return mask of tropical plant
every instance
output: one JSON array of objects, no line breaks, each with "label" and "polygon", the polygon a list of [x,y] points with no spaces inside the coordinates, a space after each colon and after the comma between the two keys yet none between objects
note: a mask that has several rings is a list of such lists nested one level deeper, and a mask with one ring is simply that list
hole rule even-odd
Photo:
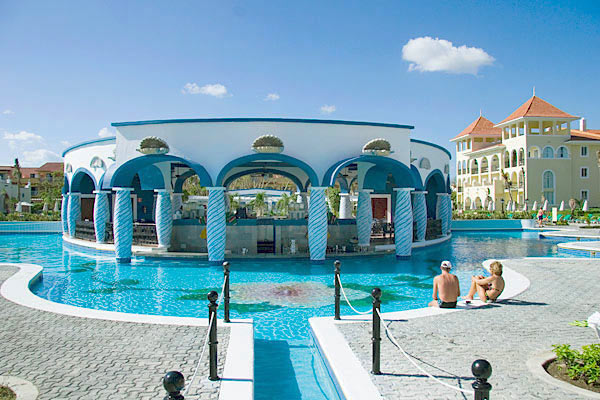
[{"label": "tropical plant", "polygon": [[279,215],[286,216],[288,216],[290,203],[292,202],[292,196],[288,195],[287,193],[283,193],[278,201],[277,200],[276,207],[277,211]]},{"label": "tropical plant", "polygon": [[253,142],[252,147],[254,149],[261,147],[276,147],[283,148],[284,146],[283,141],[279,138],[273,135],[264,135],[259,137]]},{"label": "tropical plant", "polygon": [[13,176],[16,180],[17,188],[17,205],[21,200],[21,180],[22,176],[20,164],[18,158],[15,158],[14,166],[12,172]]},{"label": "tropical plant", "polygon": [[233,212],[233,211],[238,209],[240,205],[239,200],[239,198],[235,195],[231,194],[227,194],[228,198],[229,208],[229,210]]},{"label": "tropical plant", "polygon": [[252,206],[252,207],[256,213],[257,217],[263,216],[264,211],[267,207],[267,205],[266,200],[267,196],[265,192],[260,192],[256,193],[255,198],[248,204]]},{"label": "tropical plant", "polygon": [[340,189],[337,187],[328,187],[326,190],[326,195],[328,200],[328,204],[331,209],[330,211],[337,217],[339,217],[340,195]]},{"label": "tropical plant", "polygon": [[61,198],[64,176],[63,172],[53,172],[51,180],[46,179],[41,181],[41,189],[39,195],[43,202],[45,205],[46,203],[49,208],[55,200]]},{"label": "tropical plant", "polygon": [[374,151],[378,150],[391,151],[391,146],[389,142],[385,139],[379,138],[372,140],[365,144],[364,148],[363,146],[363,151]]},{"label": "tropical plant", "polygon": [[553,349],[558,361],[562,362],[566,367],[568,376],[572,379],[581,379],[590,384],[600,384],[600,344],[594,344],[583,346],[581,351],[574,350],[566,343],[561,345],[553,345]]},{"label": "tropical plant", "polygon": [[193,175],[184,181],[182,188],[184,194],[183,199],[185,202],[191,196],[204,196],[208,195],[208,190],[200,185],[200,181],[198,175]]},{"label": "tropical plant", "polygon": [[508,191],[509,193],[509,197],[511,202],[513,201],[512,192],[511,188],[512,188],[513,183],[509,176],[508,172],[506,172],[503,170],[501,170],[501,174],[504,181],[505,187]]},{"label": "tropical plant", "polygon": [[140,142],[140,146],[138,151],[148,155],[148,150],[153,150],[159,153],[164,154],[169,152],[169,148],[168,144],[164,140],[157,137],[150,136],[145,138]]}]

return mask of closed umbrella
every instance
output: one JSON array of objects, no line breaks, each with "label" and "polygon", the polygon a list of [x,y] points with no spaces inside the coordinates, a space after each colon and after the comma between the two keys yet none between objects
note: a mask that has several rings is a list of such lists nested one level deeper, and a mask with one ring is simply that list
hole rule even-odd
[{"label": "closed umbrella", "polygon": [[471,204],[470,209],[472,210],[476,210],[476,208],[475,201],[472,201]]},{"label": "closed umbrella", "polygon": [[538,209],[538,202],[536,201],[534,201],[532,209],[533,211],[537,211]]},{"label": "closed umbrella", "polygon": [[488,206],[488,211],[494,211],[494,206],[493,201],[489,201]]},{"label": "closed umbrella", "polygon": [[548,200],[545,200],[545,201],[543,205],[543,211],[547,211],[548,209]]},{"label": "closed umbrella", "polygon": [[54,207],[53,211],[55,212],[59,212],[60,210],[60,204],[59,200],[55,200]]},{"label": "closed umbrella", "polygon": [[583,211],[587,212],[588,210],[588,200],[585,200],[583,205],[582,210]]},{"label": "closed umbrella", "polygon": [[561,201],[559,208],[559,211],[564,211],[564,207],[565,205],[564,201]]},{"label": "closed umbrella", "polygon": [[44,202],[42,211],[44,212],[48,212],[48,203]]},{"label": "closed umbrella", "polygon": [[528,209],[528,205],[526,201],[523,205],[523,211],[527,211]]}]

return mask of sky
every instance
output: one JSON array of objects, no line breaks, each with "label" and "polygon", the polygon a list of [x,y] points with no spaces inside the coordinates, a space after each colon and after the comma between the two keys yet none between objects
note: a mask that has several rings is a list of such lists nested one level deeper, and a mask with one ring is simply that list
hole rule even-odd
[{"label": "sky", "polygon": [[600,1],[592,1],[282,1],[39,1],[0,1],[0,165],[11,164],[16,156],[24,166],[39,166],[45,162],[60,160],[63,149],[73,144],[115,134],[110,122],[176,118],[261,117],[315,118],[396,123],[416,126],[411,137],[436,143],[454,151],[450,140],[480,115],[498,123],[531,96],[534,85],[537,95],[569,113],[587,118],[589,129],[600,129]]}]

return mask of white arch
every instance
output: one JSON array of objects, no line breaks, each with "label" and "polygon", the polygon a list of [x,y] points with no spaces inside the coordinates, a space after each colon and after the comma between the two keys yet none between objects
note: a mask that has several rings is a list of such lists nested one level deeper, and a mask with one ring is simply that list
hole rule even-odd
[{"label": "white arch", "polygon": [[530,146],[528,152],[528,157],[531,158],[537,159],[540,158],[541,152],[539,147],[537,146]]}]

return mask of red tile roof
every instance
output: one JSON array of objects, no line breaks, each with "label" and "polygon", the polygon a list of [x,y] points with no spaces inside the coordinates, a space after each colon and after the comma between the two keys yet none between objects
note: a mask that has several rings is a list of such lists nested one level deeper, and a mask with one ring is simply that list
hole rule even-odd
[{"label": "red tile roof", "polygon": [[518,108],[511,114],[500,123],[502,123],[523,117],[539,117],[562,118],[577,118],[565,112],[536,96],[533,96]]},{"label": "red tile roof", "polygon": [[589,130],[583,131],[579,130],[571,129],[571,140],[576,140],[574,141],[583,140],[600,140],[600,130]]},{"label": "red tile roof", "polygon": [[63,171],[64,167],[63,162],[47,162],[37,169],[40,171],[51,172]]},{"label": "red tile roof", "polygon": [[488,135],[501,136],[501,128],[494,128],[494,123],[482,116],[480,116],[474,121],[453,139],[453,140],[458,138],[464,136],[471,134],[478,135],[476,134]]}]

